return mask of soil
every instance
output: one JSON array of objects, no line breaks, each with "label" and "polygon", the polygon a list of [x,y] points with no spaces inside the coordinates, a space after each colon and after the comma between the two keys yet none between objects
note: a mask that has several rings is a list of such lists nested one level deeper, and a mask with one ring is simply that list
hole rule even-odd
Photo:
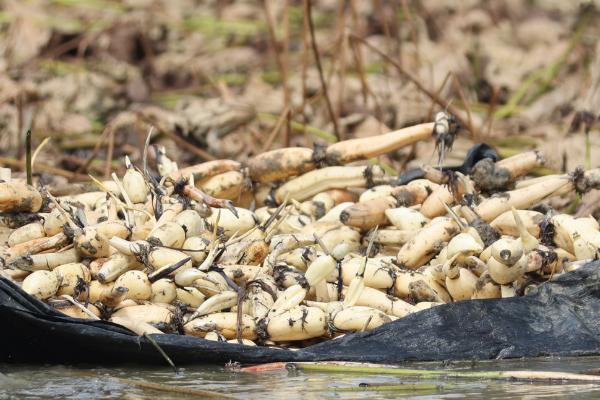
[{"label": "soil", "polygon": [[[458,2],[405,0],[345,2],[333,0],[312,1],[311,16],[316,47],[312,41],[305,1],[87,0],[0,0],[0,166],[11,168],[15,174],[23,168],[25,131],[32,129],[34,149],[46,138],[51,139],[38,153],[33,171],[43,183],[56,185],[89,180],[88,174],[107,177],[110,171],[123,172],[124,155],[141,167],[145,138],[151,126],[155,128],[148,157],[152,167],[159,145],[181,167],[213,159],[231,159],[242,161],[267,150],[291,146],[315,147],[341,139],[371,136],[434,119],[436,113],[446,109],[455,115],[461,128],[451,151],[446,153],[445,165],[460,165],[473,143],[490,143],[502,158],[533,147],[542,151],[548,163],[534,173],[538,175],[600,166],[598,130],[600,126],[600,24],[595,2],[502,0],[491,2],[473,0]],[[434,141],[408,147],[373,160],[389,172],[398,173],[425,163],[437,163]],[[589,214],[597,211],[589,206],[598,195],[591,194],[579,206]],[[318,61],[322,67],[324,86],[319,74]]]}]

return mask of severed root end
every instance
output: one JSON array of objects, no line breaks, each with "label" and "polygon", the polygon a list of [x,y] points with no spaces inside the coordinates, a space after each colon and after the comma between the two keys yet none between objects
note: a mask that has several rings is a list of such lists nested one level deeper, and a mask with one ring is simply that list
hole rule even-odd
[{"label": "severed root end", "polygon": [[494,193],[508,189],[514,182],[509,171],[504,168],[497,168],[493,160],[487,158],[482,160],[481,160],[473,167],[471,176],[478,189],[485,193]]},{"label": "severed root end", "polygon": [[578,194],[583,194],[593,188],[593,182],[591,182],[587,179],[586,174],[582,167],[578,167],[568,175],[573,183],[575,189]]},{"label": "severed root end", "polygon": [[452,148],[454,140],[460,128],[460,126],[455,117],[455,116],[444,111],[436,114],[435,119],[435,123],[433,129],[433,135],[435,139],[436,149],[438,152],[438,165],[442,165],[446,151],[450,151]]}]

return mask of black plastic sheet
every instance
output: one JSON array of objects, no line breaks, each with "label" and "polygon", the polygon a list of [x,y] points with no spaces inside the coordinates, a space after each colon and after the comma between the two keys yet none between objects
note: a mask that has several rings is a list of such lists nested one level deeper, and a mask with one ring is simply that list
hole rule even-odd
[{"label": "black plastic sheet", "polygon": [[[507,299],[465,301],[440,306],[413,314],[369,332],[350,334],[296,351],[215,342],[193,337],[170,334],[153,335],[154,339],[176,364],[222,364],[232,361],[244,364],[283,361],[309,361],[332,360],[380,363],[398,363],[410,360],[455,360],[529,357],[553,355],[559,356],[600,355],[600,262],[596,261],[542,285],[527,296]],[[119,363],[142,363],[165,364],[165,360],[148,340],[110,322],[82,320],[68,317],[26,294],[17,285],[0,278],[0,360],[5,362],[70,363],[112,364]]]}]

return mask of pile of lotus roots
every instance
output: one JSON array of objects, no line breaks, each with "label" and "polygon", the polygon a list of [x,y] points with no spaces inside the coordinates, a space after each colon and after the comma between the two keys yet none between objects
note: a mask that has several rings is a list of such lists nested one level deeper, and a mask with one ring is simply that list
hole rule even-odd
[{"label": "pile of lotus roots", "polygon": [[600,236],[598,223],[593,217],[577,218],[548,209],[542,212],[531,210],[547,199],[600,188],[600,169],[525,179],[528,174],[543,163],[543,156],[532,150],[499,161],[494,154],[461,169],[427,166],[393,177],[368,160],[422,140],[434,139],[442,149],[452,141],[448,120],[441,112],[434,121],[363,139],[353,139],[318,148],[283,148],[259,154],[244,164],[231,160],[210,161],[180,169],[161,148],[156,148],[156,165],[135,166],[126,158],[126,174],[103,181],[95,179],[91,191],[53,196],[51,187],[34,187],[5,173],[0,184],[0,224],[5,232],[0,239],[0,275],[20,285],[24,291],[74,318],[109,320],[141,335],[165,333],[190,335],[231,343],[296,348],[338,337],[348,332],[367,331],[419,311],[452,302],[521,296],[549,279],[572,270],[598,255]]}]

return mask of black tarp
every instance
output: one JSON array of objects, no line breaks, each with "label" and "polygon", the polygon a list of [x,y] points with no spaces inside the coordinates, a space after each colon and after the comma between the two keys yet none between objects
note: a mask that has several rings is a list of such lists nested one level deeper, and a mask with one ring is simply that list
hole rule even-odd
[{"label": "black tarp", "polygon": [[[409,360],[451,360],[529,357],[552,355],[600,355],[600,260],[544,284],[525,297],[496,300],[480,300],[452,303],[416,313],[369,332],[352,334],[295,351],[215,342],[192,337],[169,334],[152,336],[176,364],[223,364],[229,361],[236,361],[243,364],[282,361],[305,361],[332,360],[383,363],[398,363]],[[112,323],[74,319],[61,314],[45,304],[29,296],[9,281],[0,278],[0,360],[7,362],[82,363],[106,364],[113,363],[148,363],[165,364],[164,360],[148,340]]]}]

